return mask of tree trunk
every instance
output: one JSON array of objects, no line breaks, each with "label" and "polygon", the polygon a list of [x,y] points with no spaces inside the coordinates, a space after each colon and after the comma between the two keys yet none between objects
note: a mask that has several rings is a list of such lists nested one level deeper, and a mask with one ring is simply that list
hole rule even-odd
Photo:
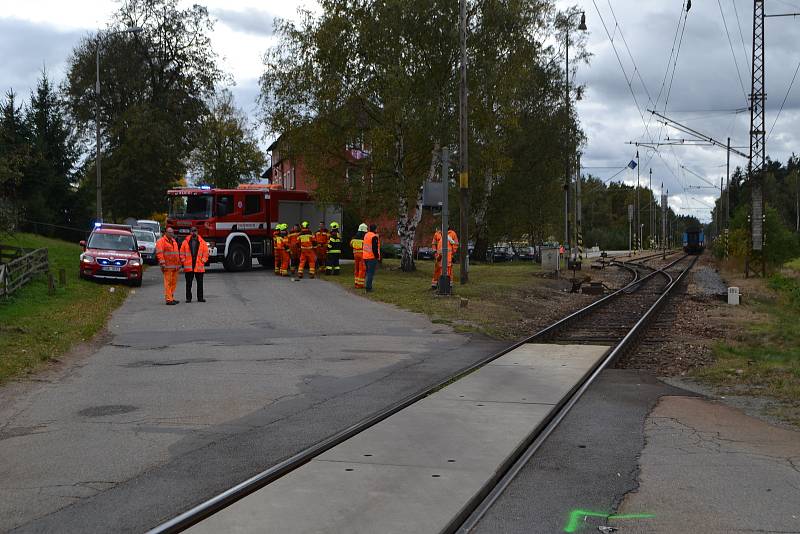
[{"label": "tree trunk", "polygon": [[[400,238],[401,250],[401,270],[405,272],[410,272],[416,270],[413,253],[417,228],[422,217],[424,181],[417,190],[413,214],[409,214],[409,209],[408,202],[405,196],[401,193],[398,198],[398,234]],[[432,151],[431,162],[427,179],[429,182],[435,176],[439,154],[440,147],[438,142],[436,142]]]}]

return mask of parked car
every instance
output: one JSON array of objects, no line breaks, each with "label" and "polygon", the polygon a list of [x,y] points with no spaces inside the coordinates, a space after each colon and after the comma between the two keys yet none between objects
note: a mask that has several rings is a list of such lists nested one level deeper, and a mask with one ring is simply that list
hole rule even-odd
[{"label": "parked car", "polygon": [[157,238],[153,232],[149,230],[134,228],[133,232],[136,238],[137,243],[139,247],[145,247],[141,251],[141,255],[144,262],[151,265],[155,265],[157,262],[155,251]]},{"label": "parked car", "polygon": [[516,255],[516,259],[523,261],[539,261],[538,254],[536,247],[522,247],[517,249]]},{"label": "parked car", "polygon": [[417,250],[416,259],[419,260],[434,260],[435,258],[436,252],[433,248],[427,247],[421,247]]},{"label": "parked car", "polygon": [[97,223],[88,240],[79,242],[84,250],[79,259],[79,273],[81,278],[88,279],[106,279],[126,282],[134,286],[141,286],[143,269],[140,249],[144,249],[144,245],[138,245],[136,238],[130,226]]},{"label": "parked car", "polygon": [[513,261],[514,255],[512,251],[507,247],[493,247],[491,251],[490,257],[492,262],[508,262]]},{"label": "parked car", "polygon": [[149,230],[153,232],[156,238],[156,240],[160,238],[162,234],[160,223],[156,221],[152,220],[138,220],[136,226],[139,228]]},{"label": "parked car", "polygon": [[385,244],[381,246],[381,258],[401,258],[401,244],[389,244]]}]

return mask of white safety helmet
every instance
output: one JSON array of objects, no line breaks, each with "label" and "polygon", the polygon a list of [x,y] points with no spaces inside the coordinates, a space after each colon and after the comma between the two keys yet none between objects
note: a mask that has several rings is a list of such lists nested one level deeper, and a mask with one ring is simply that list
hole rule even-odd
[{"label": "white safety helmet", "polygon": [[358,231],[362,232],[366,232],[368,231],[368,227],[366,223],[361,223],[358,228]]}]

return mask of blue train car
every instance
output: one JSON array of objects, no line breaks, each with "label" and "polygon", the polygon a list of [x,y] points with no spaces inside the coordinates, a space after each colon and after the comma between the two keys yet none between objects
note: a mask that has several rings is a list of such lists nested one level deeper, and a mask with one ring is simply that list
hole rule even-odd
[{"label": "blue train car", "polygon": [[688,228],[683,234],[683,250],[689,254],[702,254],[705,248],[704,233],[702,228]]}]

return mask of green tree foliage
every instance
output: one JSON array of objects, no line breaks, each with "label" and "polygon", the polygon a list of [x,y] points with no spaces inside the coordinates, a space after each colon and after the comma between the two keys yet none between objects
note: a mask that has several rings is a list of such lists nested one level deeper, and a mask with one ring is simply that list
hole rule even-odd
[{"label": "green tree foliage", "polygon": [[192,167],[197,177],[208,183],[221,187],[232,188],[239,184],[258,180],[265,165],[265,158],[258,145],[257,140],[243,112],[234,105],[232,94],[229,90],[221,90],[212,100],[208,114],[202,118],[197,136],[197,143],[191,157]]},{"label": "green tree foliage", "polygon": [[[67,92],[71,109],[82,132],[88,139],[93,140],[95,121],[95,53],[100,45],[100,121],[102,132],[104,208],[112,218],[142,217],[163,209],[165,191],[185,175],[188,157],[195,144],[198,127],[207,111],[206,101],[213,93],[214,85],[221,77],[209,36],[212,24],[206,8],[198,5],[180,9],[178,0],[124,0],[106,32],[84,39],[74,50],[69,61]],[[82,185],[87,189],[93,186],[95,170],[93,165],[86,167]],[[143,28],[139,34],[113,33],[130,27]]]},{"label": "green tree foliage", "polygon": [[74,187],[74,170],[78,160],[79,152],[76,136],[60,94],[55,90],[47,75],[43,73],[30,99],[30,104],[27,110],[26,119],[32,156],[29,166],[20,188],[20,196],[25,208],[25,219],[54,225],[48,233],[53,235],[58,226],[68,227],[73,221],[75,208]]},{"label": "green tree foliage", "polygon": [[61,229],[71,224],[76,210],[73,179],[79,152],[74,133],[60,95],[55,89],[47,75],[43,73],[38,82],[36,90],[31,94],[29,105],[24,108],[17,104],[16,94],[9,90],[2,106],[2,120],[0,124],[0,213],[1,225],[7,230],[12,226],[20,224],[29,227],[35,223],[39,232],[51,235],[62,234]]},{"label": "green tree foliage", "polygon": [[[281,21],[277,29],[279,43],[267,54],[262,82],[262,102],[269,131],[285,135],[281,149],[295,157],[302,157],[317,183],[321,199],[347,201],[366,216],[389,214],[395,218],[402,248],[402,269],[414,269],[412,253],[417,226],[421,217],[422,183],[440,173],[437,160],[440,146],[457,146],[459,45],[458,38],[458,3],[441,0],[322,0],[320,15],[304,11],[300,22]],[[491,195],[515,196],[512,187],[496,189],[514,172],[513,154],[532,153],[531,161],[546,160],[545,164],[515,172],[533,182],[550,179],[551,160],[563,154],[565,144],[534,145],[533,126],[548,129],[535,135],[560,138],[568,118],[558,108],[560,73],[553,65],[555,51],[544,43],[555,33],[553,2],[543,0],[531,2],[469,1],[470,165],[478,179],[471,182],[473,201],[472,219],[478,221],[478,233],[487,234],[486,214],[503,213],[492,206]]]}]

